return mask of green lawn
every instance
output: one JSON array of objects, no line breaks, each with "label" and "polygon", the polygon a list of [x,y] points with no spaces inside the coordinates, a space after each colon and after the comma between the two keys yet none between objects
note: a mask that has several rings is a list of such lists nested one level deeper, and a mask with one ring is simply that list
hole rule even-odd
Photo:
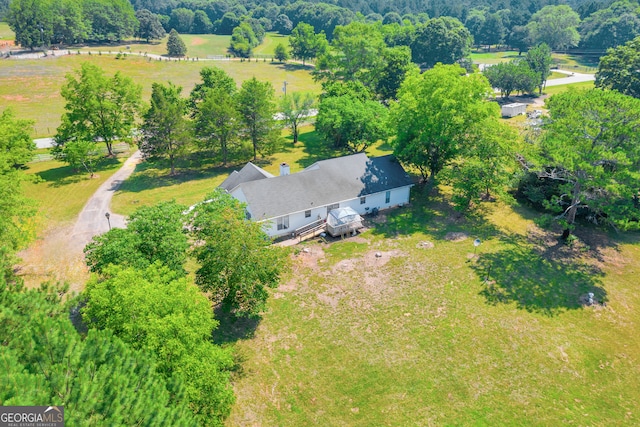
[{"label": "green lawn", "polygon": [[563,92],[570,89],[576,89],[574,90],[594,88],[594,81],[584,82],[568,84],[566,85],[550,86],[544,89],[543,93],[551,96],[552,95]]},{"label": "green lawn", "polygon": [[269,62],[209,61],[189,62],[172,62],[152,60],[148,58],[132,56],[117,61],[113,55],[66,55],[36,60],[0,60],[0,108],[10,107],[14,109],[18,117],[35,120],[33,136],[37,137],[53,135],[59,123],[64,107],[64,102],[60,95],[60,88],[64,83],[66,74],[79,68],[82,61],[89,61],[98,65],[110,74],[119,71],[143,85],[143,99],[148,100],[153,82],[172,82],[183,87],[185,96],[200,79],[199,72],[204,66],[215,66],[223,69],[236,79],[239,86],[243,81],[252,77],[272,82],[277,96],[281,95],[280,88],[284,80],[288,81],[288,91],[300,91],[319,92],[319,85],[313,81],[308,67],[292,64],[276,64]]},{"label": "green lawn", "polygon": [[105,159],[102,165],[98,167],[94,178],[89,178],[87,173],[74,171],[64,163],[54,160],[28,163],[27,174],[35,176],[34,181],[23,184],[26,197],[37,201],[39,208],[39,232],[72,220],[78,215],[89,198],[105,180],[118,170],[126,156],[118,159]]},{"label": "green lawn", "polygon": [[[508,425],[554,426],[568,424],[601,426],[638,424],[640,407],[640,339],[637,333],[640,297],[635,290],[640,254],[638,234],[611,236],[587,230],[584,234],[592,250],[570,249],[536,229],[532,220],[537,214],[524,208],[488,205],[485,217],[462,220],[436,194],[427,199],[419,187],[414,189],[412,206],[394,211],[357,238],[328,244],[314,242],[303,244],[311,250],[293,255],[291,272],[268,302],[268,310],[251,339],[232,340],[244,367],[235,384],[237,400],[227,425],[342,425],[346,426],[465,425],[489,426]],[[584,307],[579,301],[588,291],[607,301],[607,307]],[[464,232],[470,237],[460,242],[446,239],[449,232]],[[475,257],[472,242],[476,237],[483,241]],[[426,249],[423,241],[434,243],[434,249]]]},{"label": "green lawn", "polygon": [[14,40],[15,36],[15,35],[6,22],[0,22],[0,40]]},{"label": "green lawn", "polygon": [[265,37],[262,43],[254,49],[254,54],[259,55],[274,55],[275,47],[280,43],[284,45],[287,50],[291,49],[290,48],[289,41],[289,35],[282,35],[278,33],[268,32],[270,33],[266,33]]}]

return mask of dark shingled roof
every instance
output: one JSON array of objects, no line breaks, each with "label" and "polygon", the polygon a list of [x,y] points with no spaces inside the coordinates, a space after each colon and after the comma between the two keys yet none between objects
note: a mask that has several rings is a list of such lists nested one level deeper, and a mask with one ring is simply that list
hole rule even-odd
[{"label": "dark shingled roof", "polygon": [[274,177],[273,175],[267,172],[250,162],[249,162],[239,171],[234,171],[218,186],[229,192],[242,183]]},{"label": "dark shingled roof", "polygon": [[265,179],[254,180],[240,183],[239,186],[247,200],[249,209],[256,220],[273,218],[296,212],[340,202],[413,184],[410,177],[393,156],[384,156],[370,159],[363,153],[320,161],[297,173]]}]

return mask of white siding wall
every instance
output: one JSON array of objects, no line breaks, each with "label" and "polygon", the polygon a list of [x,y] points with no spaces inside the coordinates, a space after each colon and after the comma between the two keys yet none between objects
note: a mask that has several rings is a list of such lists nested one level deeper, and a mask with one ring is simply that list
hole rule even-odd
[{"label": "white siding wall", "polygon": [[[339,202],[340,207],[350,207],[362,215],[369,213],[375,208],[382,210],[409,203],[411,185],[391,190],[390,199],[389,203],[386,203],[386,191],[369,195],[366,196],[365,204],[360,204],[360,197],[349,200]],[[266,233],[271,237],[277,237],[289,235],[299,228],[318,220],[318,216],[322,219],[326,219],[327,215],[327,205],[311,209],[311,216],[306,219],[304,211],[293,213],[289,215],[289,229],[277,230],[277,218],[263,221],[263,227]],[[236,194],[232,194],[237,198]]]}]

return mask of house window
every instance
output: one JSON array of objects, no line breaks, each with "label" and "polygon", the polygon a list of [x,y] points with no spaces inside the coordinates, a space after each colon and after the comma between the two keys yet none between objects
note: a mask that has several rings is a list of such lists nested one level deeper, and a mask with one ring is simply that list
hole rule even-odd
[{"label": "house window", "polygon": [[385,203],[390,203],[390,201],[391,191],[387,191],[385,195]]},{"label": "house window", "polygon": [[366,202],[366,197],[360,197],[360,204],[365,204]]},{"label": "house window", "polygon": [[289,215],[277,218],[277,229],[279,230],[288,229],[289,227]]},{"label": "house window", "polygon": [[311,210],[306,210],[305,213],[305,218],[309,218],[311,215]]},{"label": "house window", "polygon": [[329,205],[327,207],[327,216],[332,210],[337,209],[340,207],[339,203],[335,204]]}]

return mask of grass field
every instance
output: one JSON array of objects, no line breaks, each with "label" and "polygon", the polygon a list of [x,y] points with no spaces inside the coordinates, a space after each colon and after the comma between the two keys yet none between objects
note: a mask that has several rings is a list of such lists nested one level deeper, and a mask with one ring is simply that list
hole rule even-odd
[{"label": "grass field", "polygon": [[[198,35],[186,34],[180,36],[184,42],[187,48],[187,56],[191,58],[206,58],[209,56],[215,56],[226,55],[230,44],[231,36],[225,35],[202,34]],[[169,36],[167,36],[159,41],[152,41],[149,43],[135,39],[127,40],[121,43],[108,46],[87,46],[80,49],[82,51],[98,51],[116,53],[120,52],[147,53],[162,55],[166,55],[167,51],[166,44]],[[289,49],[288,36],[277,34],[279,33],[269,32],[265,36],[263,43],[254,49],[254,54],[265,55],[273,55],[277,44],[282,43]]]},{"label": "grass field", "polygon": [[274,51],[276,46],[280,43],[284,45],[287,50],[291,49],[290,48],[289,41],[289,36],[271,32],[266,34],[262,43],[254,49],[254,54],[259,55],[274,55]]},{"label": "grass field", "polygon": [[[180,36],[184,42],[187,48],[187,56],[191,58],[206,58],[211,55],[215,56],[226,55],[230,42],[231,36],[221,35],[203,34],[199,35],[185,34]],[[87,46],[80,49],[82,51],[97,51],[117,53],[120,52],[149,53],[161,55],[166,55],[167,51],[166,44],[169,36],[167,36],[159,41],[152,41],[148,43],[134,39],[110,46],[101,46],[95,47],[91,46]]]},{"label": "grass field", "polygon": [[105,159],[102,164],[97,170],[93,179],[89,178],[88,174],[81,172],[77,173],[64,163],[54,160],[30,163],[28,165],[27,174],[34,176],[36,179],[23,185],[26,197],[37,201],[39,208],[39,232],[73,220],[79,213],[89,198],[105,180],[118,170],[123,161],[123,157],[118,159]]},{"label": "grass field", "polygon": [[6,22],[0,22],[0,40],[5,40],[3,41],[10,40],[14,40],[15,36],[15,35]]},{"label": "grass field", "polygon": [[[427,199],[419,187],[414,189],[412,206],[394,211],[370,224],[370,229],[357,237],[328,244],[316,242],[304,244],[309,250],[292,256],[293,269],[269,301],[268,311],[254,332],[240,329],[217,339],[232,341],[244,365],[235,385],[237,400],[227,425],[307,425],[390,426],[465,425],[486,426],[509,425],[553,426],[567,424],[599,426],[638,425],[640,413],[640,359],[640,339],[637,333],[640,297],[635,290],[640,254],[638,234],[611,236],[588,230],[580,236],[592,246],[569,248],[532,225],[537,214],[521,207],[487,206],[484,217],[461,220],[436,193]],[[579,301],[588,292],[595,292],[597,300],[607,300],[607,306],[586,307]],[[483,240],[475,256],[472,241],[476,238]],[[457,241],[449,233],[465,233],[468,238]]]},{"label": "grass field", "polygon": [[594,84],[593,80],[588,82],[583,82],[570,84],[566,85],[550,86],[544,89],[543,93],[550,96],[559,93],[563,92],[570,89],[574,89],[576,90],[594,88]]},{"label": "grass field", "polygon": [[3,108],[9,107],[14,109],[18,117],[35,120],[33,136],[38,137],[52,135],[59,124],[64,108],[64,101],[60,95],[60,89],[64,82],[64,75],[79,68],[82,62],[89,61],[101,67],[110,75],[118,71],[130,77],[143,86],[143,99],[148,100],[153,82],[172,82],[183,87],[185,96],[200,79],[199,72],[204,66],[215,66],[223,69],[231,75],[239,85],[243,81],[252,77],[271,82],[276,90],[276,97],[281,95],[280,88],[285,80],[289,83],[288,91],[298,91],[319,92],[319,85],[312,80],[307,67],[293,64],[277,64],[269,62],[208,61],[190,62],[176,62],[158,61],[132,55],[123,60],[117,60],[112,55],[66,55],[36,60],[10,60],[0,61],[0,102]]}]

